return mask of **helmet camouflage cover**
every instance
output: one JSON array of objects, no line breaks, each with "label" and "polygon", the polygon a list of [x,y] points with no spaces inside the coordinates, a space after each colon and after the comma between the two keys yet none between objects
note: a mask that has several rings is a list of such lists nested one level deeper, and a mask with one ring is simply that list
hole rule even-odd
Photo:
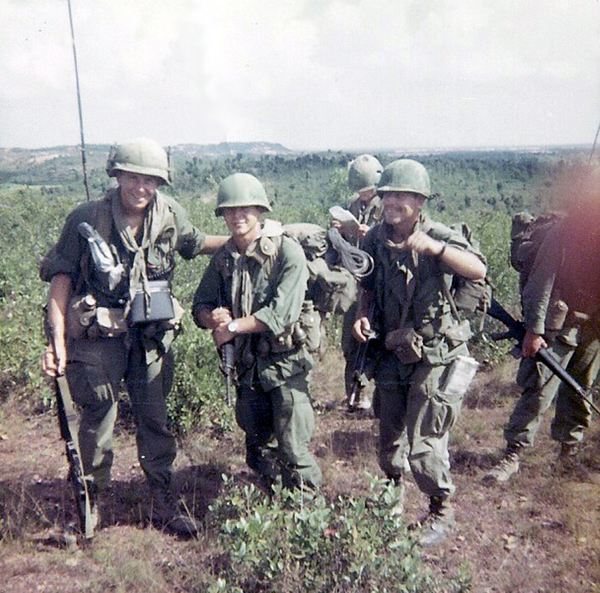
[{"label": "helmet camouflage cover", "polygon": [[244,173],[235,173],[225,178],[219,186],[216,203],[215,214],[218,216],[222,215],[222,210],[225,208],[251,206],[259,207],[268,211],[272,210],[264,188],[262,184],[257,178],[250,174]]},{"label": "helmet camouflage cover", "polygon": [[383,167],[377,158],[368,154],[363,154],[358,156],[349,164],[348,173],[348,186],[352,191],[359,192],[375,188],[380,178]]},{"label": "helmet camouflage cover", "polygon": [[110,177],[115,177],[118,171],[122,171],[158,177],[164,184],[170,184],[170,171],[167,153],[156,141],[146,138],[138,138],[122,144],[115,145],[111,148],[107,162],[106,171]]},{"label": "helmet camouflage cover", "polygon": [[419,194],[427,198],[431,196],[430,180],[426,168],[420,163],[411,159],[398,159],[386,166],[382,173],[381,178],[377,187],[378,194],[388,191],[396,191],[411,192]]}]

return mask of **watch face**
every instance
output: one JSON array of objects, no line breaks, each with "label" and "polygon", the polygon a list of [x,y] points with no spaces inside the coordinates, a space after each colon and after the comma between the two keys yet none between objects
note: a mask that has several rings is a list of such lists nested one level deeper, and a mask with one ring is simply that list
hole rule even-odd
[{"label": "watch face", "polygon": [[236,333],[238,328],[238,325],[236,321],[234,320],[229,323],[227,327],[228,331],[232,333]]}]

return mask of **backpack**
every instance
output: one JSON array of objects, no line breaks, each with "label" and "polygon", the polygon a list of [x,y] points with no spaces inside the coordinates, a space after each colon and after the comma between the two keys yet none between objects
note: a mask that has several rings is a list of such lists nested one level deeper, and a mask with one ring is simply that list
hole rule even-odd
[{"label": "backpack", "polygon": [[[491,303],[492,297],[492,285],[487,276],[483,279],[477,280],[470,280],[454,274],[450,291],[456,307],[460,311],[471,312],[480,311],[485,312]],[[461,234],[474,249],[475,251],[479,252],[479,245],[472,235],[472,231],[466,223],[462,222],[449,226],[454,230]]]},{"label": "backpack", "polygon": [[519,290],[522,291],[532,270],[539,249],[549,231],[565,218],[564,214],[556,211],[541,215],[535,217],[527,212],[521,212],[515,215],[512,220],[511,231],[510,256],[511,265],[519,274]]},{"label": "backpack", "polygon": [[344,314],[357,299],[358,283],[354,275],[341,264],[340,257],[328,238],[328,230],[318,225],[310,223],[294,223],[283,225],[284,233],[298,242],[302,247],[306,257],[309,276],[307,299],[312,300],[316,309],[322,313]]}]

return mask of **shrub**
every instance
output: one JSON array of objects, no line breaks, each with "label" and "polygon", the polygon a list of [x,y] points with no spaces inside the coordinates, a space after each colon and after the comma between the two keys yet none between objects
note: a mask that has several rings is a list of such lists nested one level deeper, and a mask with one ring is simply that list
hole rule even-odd
[{"label": "shrub", "polygon": [[[332,593],[339,592],[439,592],[441,585],[422,565],[418,548],[401,518],[390,514],[390,509],[397,501],[398,489],[383,480],[372,478],[368,497],[338,497],[333,503],[318,495],[306,504],[300,491],[290,491],[276,485],[273,498],[269,499],[252,485],[236,486],[225,476],[227,496],[211,505],[211,522],[220,527],[219,543],[225,553],[219,564],[223,568],[215,570],[215,580],[209,589],[210,593],[290,592]],[[444,590],[468,591],[468,579],[444,585]]]}]

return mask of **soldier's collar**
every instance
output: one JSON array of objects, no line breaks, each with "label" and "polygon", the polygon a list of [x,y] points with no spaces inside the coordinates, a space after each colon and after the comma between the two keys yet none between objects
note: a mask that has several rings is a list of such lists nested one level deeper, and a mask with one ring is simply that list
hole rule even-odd
[{"label": "soldier's collar", "polygon": [[261,235],[255,241],[251,243],[247,250],[245,255],[249,258],[255,259],[258,263],[263,264],[277,253],[279,241],[276,238],[283,236],[283,226],[277,221],[269,219],[265,219],[261,231]]}]

